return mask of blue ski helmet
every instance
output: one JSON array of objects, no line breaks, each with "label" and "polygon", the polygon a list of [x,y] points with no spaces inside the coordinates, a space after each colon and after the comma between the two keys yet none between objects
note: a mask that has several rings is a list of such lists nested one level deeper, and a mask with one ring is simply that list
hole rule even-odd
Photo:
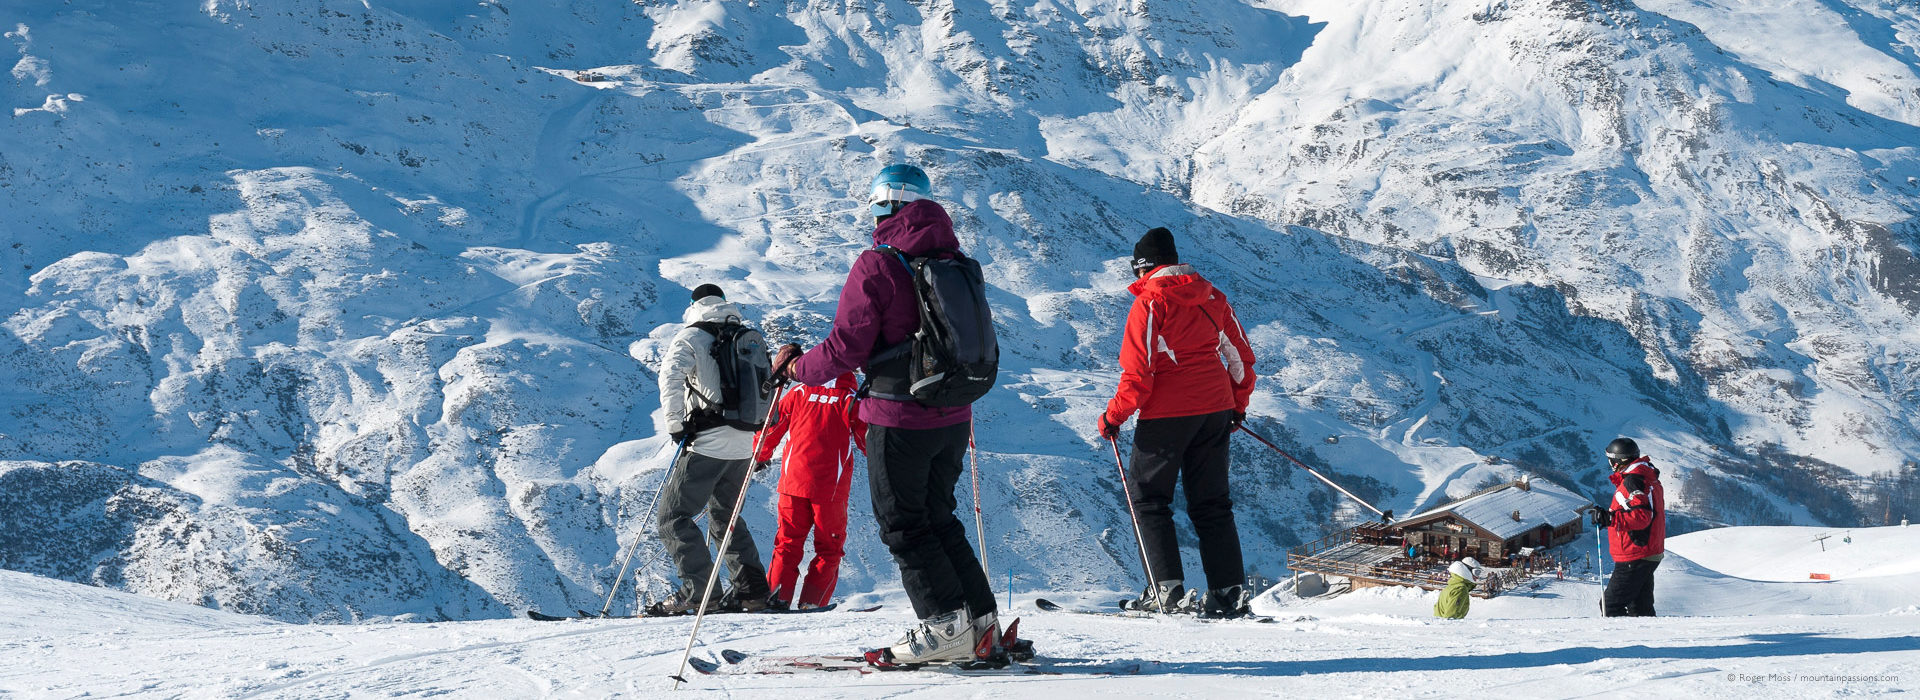
[{"label": "blue ski helmet", "polygon": [[894,164],[883,168],[874,178],[870,186],[869,200],[871,215],[877,219],[890,216],[906,203],[926,198],[930,195],[930,179],[919,167],[905,164]]}]

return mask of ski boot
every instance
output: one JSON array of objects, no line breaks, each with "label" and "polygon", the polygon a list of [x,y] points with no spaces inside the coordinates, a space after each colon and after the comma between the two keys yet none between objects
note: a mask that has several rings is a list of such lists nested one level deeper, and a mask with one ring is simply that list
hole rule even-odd
[{"label": "ski boot", "polygon": [[1003,632],[997,620],[997,612],[988,612],[973,618],[973,630],[976,641],[972,660],[957,664],[965,668],[976,669],[1003,668],[1011,663],[1029,661],[1034,657],[1032,641],[1017,638],[1017,619]]},{"label": "ski boot", "polygon": [[955,610],[931,616],[922,620],[919,625],[909,631],[893,646],[866,652],[864,656],[868,664],[878,667],[916,667],[929,663],[960,663],[974,660],[977,647],[972,620],[966,608]]},{"label": "ski boot", "polygon": [[737,583],[714,604],[712,612],[759,612],[768,609],[774,596],[761,579],[749,579],[748,583]]},{"label": "ski boot", "polygon": [[1158,613],[1176,613],[1191,612],[1192,606],[1182,580],[1174,579],[1160,582],[1156,585],[1144,590],[1139,598],[1122,601],[1120,607],[1125,610]]},{"label": "ski boot", "polygon": [[1200,612],[1200,617],[1219,619],[1232,619],[1250,616],[1250,596],[1242,586],[1229,586],[1231,587],[1209,590],[1205,596]]},{"label": "ski boot", "polygon": [[642,614],[647,617],[656,617],[673,616],[693,614],[697,609],[701,600],[701,591],[688,587],[682,587],[666,597],[645,607]]}]

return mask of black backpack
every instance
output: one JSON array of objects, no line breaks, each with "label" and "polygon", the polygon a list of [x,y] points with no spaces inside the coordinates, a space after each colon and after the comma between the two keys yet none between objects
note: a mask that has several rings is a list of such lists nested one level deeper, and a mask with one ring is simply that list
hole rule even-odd
[{"label": "black backpack", "polygon": [[705,396],[688,378],[689,386],[705,406],[689,412],[694,433],[722,425],[748,431],[757,431],[763,426],[768,414],[768,407],[772,402],[771,364],[766,342],[760,332],[735,320],[730,319],[724,322],[702,322],[690,324],[714,337],[711,354],[719,368],[721,395],[717,397]]},{"label": "black backpack", "polygon": [[[978,262],[955,251],[936,251],[926,256],[912,257],[884,244],[877,249],[896,258],[906,268],[915,291],[921,326],[908,340],[879,352],[869,362],[867,396],[899,401],[914,401],[926,406],[949,407],[969,405],[984,395],[996,384],[999,353],[995,332],[985,293],[984,275]],[[952,257],[933,257],[941,252],[952,252]]]}]

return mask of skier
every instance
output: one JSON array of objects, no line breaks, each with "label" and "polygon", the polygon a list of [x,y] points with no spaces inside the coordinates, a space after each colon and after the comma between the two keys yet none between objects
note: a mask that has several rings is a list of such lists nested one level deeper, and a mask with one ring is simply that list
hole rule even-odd
[{"label": "skier", "polygon": [[1654,572],[1664,555],[1666,508],[1658,471],[1633,440],[1621,436],[1609,443],[1605,451],[1612,473],[1609,478],[1617,488],[1609,508],[1591,510],[1595,526],[1611,529],[1609,536],[1611,554],[1615,564],[1604,596],[1605,616],[1654,616]]},{"label": "skier", "polygon": [[[691,613],[698,607],[714,562],[694,518],[704,504],[709,516],[709,539],[718,547],[751,464],[753,432],[729,425],[714,415],[724,393],[719,363],[713,352],[718,328],[743,321],[740,308],[726,300],[718,286],[704,283],[692,291],[692,303],[684,313],[684,324],[671,341],[659,379],[667,432],[676,443],[689,441],[662,492],[657,522],[659,534],[680,575],[681,585],[674,594],[648,607],[649,616]],[[714,609],[751,612],[766,608],[769,591],[757,548],[743,525],[732,539],[724,555],[731,585]]]},{"label": "skier", "polygon": [[1470,594],[1483,572],[1483,566],[1474,557],[1467,557],[1452,564],[1449,568],[1449,580],[1434,607],[1434,613],[1436,617],[1447,619],[1463,619],[1468,613],[1470,605]]},{"label": "skier", "polygon": [[[844,551],[848,501],[854,462],[848,439],[864,453],[866,449],[866,424],[857,415],[855,375],[845,372],[829,386],[796,386],[778,402],[778,420],[762,430],[755,459],[757,468],[763,468],[784,436],[786,443],[777,490],[780,495],[778,529],[767,582],[773,591],[770,605],[783,610],[795,604],[801,609],[823,607],[831,600]],[[799,580],[799,571],[809,530],[813,532],[814,558],[796,599],[794,587]]]},{"label": "skier", "polygon": [[1184,482],[1189,518],[1200,541],[1200,554],[1208,585],[1199,613],[1213,617],[1238,617],[1248,614],[1242,557],[1229,487],[1229,436],[1243,422],[1255,381],[1253,352],[1226,296],[1201,277],[1191,265],[1180,263],[1171,231],[1153,227],[1135,244],[1132,268],[1137,279],[1128,288],[1136,297],[1129,314],[1120,355],[1122,374],[1117,392],[1097,422],[1100,435],[1115,441],[1123,423],[1138,410],[1130,477],[1143,545],[1155,580],[1131,607],[1144,610],[1173,610],[1184,605],[1186,594],[1171,505],[1177,481]]},{"label": "skier", "polygon": [[859,255],[842,289],[831,330],[822,343],[801,355],[798,346],[784,346],[775,358],[775,370],[808,384],[820,384],[860,367],[877,393],[860,402],[859,416],[868,423],[867,450],[871,497],[881,536],[900,568],[902,583],[921,623],[895,644],[869,656],[885,663],[1003,661],[1005,656],[993,593],[955,510],[955,492],[970,434],[971,406],[938,407],[877,396],[882,385],[904,391],[908,371],[906,357],[874,362],[887,349],[906,343],[920,327],[921,311],[912,275],[903,257],[951,257],[960,251],[947,211],[928,197],[931,183],[924,172],[910,164],[885,167],[871,182],[869,199],[875,246]]}]

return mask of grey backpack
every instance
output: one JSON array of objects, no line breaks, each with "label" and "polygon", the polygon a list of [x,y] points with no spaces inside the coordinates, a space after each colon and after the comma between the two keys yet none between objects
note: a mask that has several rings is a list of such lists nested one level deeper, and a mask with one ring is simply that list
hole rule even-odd
[{"label": "grey backpack", "polygon": [[694,432],[722,425],[748,431],[756,431],[763,427],[773,400],[770,380],[772,376],[771,362],[766,342],[760,332],[737,321],[730,320],[725,322],[699,322],[691,325],[713,336],[711,354],[719,368],[720,396],[708,397],[695,390],[705,405],[690,412]]}]

